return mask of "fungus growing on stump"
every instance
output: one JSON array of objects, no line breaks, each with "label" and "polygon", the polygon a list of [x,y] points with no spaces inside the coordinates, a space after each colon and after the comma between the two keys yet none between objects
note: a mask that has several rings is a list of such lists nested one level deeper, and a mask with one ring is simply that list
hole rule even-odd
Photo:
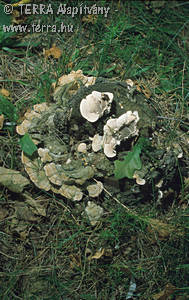
[{"label": "fungus growing on stump", "polygon": [[96,225],[103,214],[103,208],[91,201],[88,201],[87,208],[86,206],[85,211],[87,215],[92,226],[95,226]]},{"label": "fungus growing on stump", "polygon": [[116,118],[110,118],[106,123],[103,130],[105,135],[101,136],[97,133],[92,139],[91,137],[92,143],[92,147],[93,151],[97,152],[103,147],[105,155],[110,158],[115,157],[117,153],[115,149],[117,145],[120,145],[121,141],[127,139],[136,135],[138,135],[139,130],[137,128],[137,123],[139,120],[139,116],[137,111],[131,112],[133,111],[129,111]]},{"label": "fungus growing on stump", "polygon": [[111,105],[113,98],[113,94],[111,93],[102,93],[97,91],[93,91],[92,94],[87,95],[86,98],[82,99],[81,103],[80,104],[80,110],[81,114],[84,118],[90,122],[95,122],[103,115],[105,111],[109,112],[111,107]]},{"label": "fungus growing on stump", "polygon": [[94,184],[87,186],[87,189],[89,193],[89,196],[94,198],[99,196],[103,190],[103,186],[102,182],[98,181],[96,181],[96,184]]}]

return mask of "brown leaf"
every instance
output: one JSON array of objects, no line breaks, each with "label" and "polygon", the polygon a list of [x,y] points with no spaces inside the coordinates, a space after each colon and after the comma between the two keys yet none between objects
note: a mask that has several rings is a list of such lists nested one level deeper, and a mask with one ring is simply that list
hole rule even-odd
[{"label": "brown leaf", "polygon": [[24,197],[26,198],[26,202],[29,206],[29,207],[32,212],[33,213],[37,215],[44,216],[46,216],[46,208],[48,204],[48,199],[40,199],[40,197],[35,199],[34,199],[27,194],[29,193],[24,193]]},{"label": "brown leaf", "polygon": [[8,214],[8,210],[1,207],[0,210],[0,221],[4,220],[7,216]]},{"label": "brown leaf", "polygon": [[26,17],[25,15],[20,13],[19,10],[15,9],[14,8],[12,15],[12,23],[17,24],[23,24],[25,22],[26,18]]},{"label": "brown leaf", "polygon": [[147,99],[148,99],[150,98],[152,93],[151,92],[147,86],[142,83],[137,83],[139,82],[135,81],[136,88],[139,92],[144,94]]},{"label": "brown leaf", "polygon": [[44,207],[43,206],[40,202],[35,200],[36,199],[29,199],[31,200],[26,200],[26,204],[27,202],[30,206],[31,211],[35,214],[38,215],[42,216],[46,216],[46,208]]},{"label": "brown leaf", "polygon": [[169,283],[165,286],[164,290],[152,296],[152,299],[155,300],[166,300],[170,299],[169,296],[171,296],[177,289],[176,287]]},{"label": "brown leaf", "polygon": [[20,174],[20,173],[21,172],[10,169],[7,169],[3,167],[0,167],[0,184],[6,187],[13,192],[17,193],[21,193],[23,190],[25,186],[29,184],[29,180]]},{"label": "brown leaf", "polygon": [[0,116],[0,131],[3,127],[4,123],[4,115],[2,113]]},{"label": "brown leaf", "polygon": [[95,15],[91,15],[93,14],[85,16],[82,18],[82,20],[84,23],[88,23],[95,24],[97,21],[97,16]]},{"label": "brown leaf", "polygon": [[18,234],[20,235],[20,239],[23,241],[25,241],[28,236],[28,231],[22,231]]},{"label": "brown leaf", "polygon": [[[17,219],[27,221],[36,221],[40,218],[36,216],[35,216],[31,209],[30,208],[26,203],[17,203],[15,209],[16,210],[15,215]],[[24,231],[23,228],[19,232]]]},{"label": "brown leaf", "polygon": [[8,90],[3,88],[0,89],[0,94],[1,94],[6,97],[9,97],[10,94]]},{"label": "brown leaf", "polygon": [[76,267],[81,267],[81,259],[80,255],[76,254],[72,254],[68,257],[70,257],[70,265],[71,269],[74,269]]},{"label": "brown leaf", "polygon": [[153,234],[157,233],[160,240],[164,240],[168,238],[172,232],[173,233],[175,231],[175,227],[169,224],[161,222],[160,220],[156,219],[150,219],[149,224],[147,228],[148,232],[152,233]]},{"label": "brown leaf", "polygon": [[49,58],[47,57],[52,56],[57,59],[58,59],[60,58],[62,54],[62,50],[54,45],[48,50],[44,50],[44,54],[45,58]]},{"label": "brown leaf", "polygon": [[91,259],[100,259],[104,254],[105,249],[104,248],[100,248],[92,257],[91,255]]},{"label": "brown leaf", "polygon": [[102,256],[111,257],[112,257],[112,250],[110,249],[100,248],[100,249],[96,251],[94,255],[92,255],[92,251],[89,249],[90,250],[88,254],[89,254],[88,256],[88,260],[96,259],[100,259]]}]

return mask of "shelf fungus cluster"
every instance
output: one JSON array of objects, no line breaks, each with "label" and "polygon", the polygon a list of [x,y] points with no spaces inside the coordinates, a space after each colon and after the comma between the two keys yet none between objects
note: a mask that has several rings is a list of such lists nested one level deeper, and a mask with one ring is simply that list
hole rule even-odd
[{"label": "shelf fungus cluster", "polygon": [[121,115],[120,117],[116,118],[110,118],[106,123],[104,126],[104,134],[105,135],[101,136],[97,133],[92,139],[91,137],[92,143],[92,147],[93,151],[97,152],[102,148],[104,149],[104,153],[107,157],[111,158],[116,156],[116,149],[115,149],[117,145],[120,145],[121,141],[137,135],[139,131],[137,127],[137,123],[139,120],[138,112],[137,111],[131,112],[133,111],[127,111],[127,112]]},{"label": "shelf fungus cluster", "polygon": [[[98,173],[103,176],[95,167],[94,158],[100,164],[101,159],[89,155],[88,151],[89,145],[81,141],[74,138],[66,127],[68,120],[68,114],[64,114],[65,110],[61,110],[60,105],[43,103],[32,106],[34,107],[25,113],[23,122],[16,127],[17,133],[22,136],[28,133],[37,147],[37,151],[32,156],[28,156],[23,151],[21,158],[25,168],[31,180],[37,187],[46,191],[52,191],[74,201],[80,201],[83,197],[84,194],[94,199],[98,197],[103,192],[103,186],[102,182],[98,181],[95,184],[93,178]],[[61,85],[69,83],[73,80],[81,80],[88,86],[94,82],[94,79],[87,78],[80,72],[72,72],[66,79],[66,75],[61,81]],[[106,96],[99,93],[93,93],[94,99],[99,101],[99,106],[104,112],[109,109],[109,101],[112,102],[112,94],[108,93]],[[56,121],[60,111],[65,118],[60,120],[65,126],[65,133],[69,138],[64,140],[64,132],[62,133],[58,128]],[[85,158],[89,156],[88,163]],[[70,108],[66,111],[70,112]],[[80,128],[77,124],[76,128]],[[98,113],[98,108],[95,112]]]},{"label": "shelf fungus cluster", "polygon": [[[28,133],[31,138],[37,147],[37,151],[32,156],[28,156],[22,152],[22,162],[30,178],[36,186],[47,191],[52,191],[74,201],[79,201],[85,196],[94,200],[100,196],[103,190],[103,183],[104,177],[112,176],[114,172],[114,164],[110,158],[116,157],[118,151],[117,147],[124,141],[138,135],[141,128],[145,128],[145,124],[150,124],[152,115],[151,111],[145,115],[146,107],[144,114],[146,118],[145,120],[142,113],[144,105],[144,101],[138,104],[130,99],[132,97],[134,88],[133,83],[129,82],[128,83],[116,82],[100,78],[90,77],[84,76],[81,70],[71,72],[71,73],[60,78],[58,87],[56,87],[54,94],[54,101],[50,104],[45,103],[34,105],[32,109],[24,114],[24,121],[16,127],[17,133],[21,135]],[[103,215],[103,209],[90,200],[86,209],[91,224],[96,224],[97,220]],[[137,183],[142,185],[146,182],[137,174],[135,174]],[[68,87],[70,93],[65,94],[65,86]]]},{"label": "shelf fungus cluster", "polygon": [[60,194],[66,198],[75,201],[80,201],[83,197],[83,185],[86,186],[86,191],[88,191],[89,196],[93,198],[98,197],[101,193],[103,189],[103,184],[99,181],[94,184],[88,184],[89,180],[93,178],[95,174],[95,169],[91,166],[82,166],[79,162],[73,161],[69,158],[65,164],[60,164],[53,162],[53,159],[50,155],[47,149],[38,148],[38,156],[29,157],[22,152],[22,163],[24,164],[26,172],[27,172],[30,178],[35,184],[38,187],[46,191],[52,190],[54,192]]}]

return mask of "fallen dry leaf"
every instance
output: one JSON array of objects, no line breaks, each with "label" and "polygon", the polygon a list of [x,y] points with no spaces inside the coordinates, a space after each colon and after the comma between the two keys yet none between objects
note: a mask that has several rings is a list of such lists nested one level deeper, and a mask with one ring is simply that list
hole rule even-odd
[{"label": "fallen dry leaf", "polygon": [[90,254],[88,257],[88,260],[96,259],[100,259],[102,256],[111,257],[112,257],[112,250],[110,249],[100,248],[100,249],[96,251],[94,255]]},{"label": "fallen dry leaf", "polygon": [[150,98],[152,93],[151,92],[148,87],[147,88],[144,84],[140,83],[140,85],[136,80],[135,83],[137,91],[139,91],[139,92],[144,94],[147,99],[149,99]]},{"label": "fallen dry leaf", "polygon": [[54,45],[48,50],[44,50],[44,54],[45,58],[49,58],[47,57],[52,56],[57,59],[58,59],[60,58],[62,54],[62,50]]},{"label": "fallen dry leaf", "polygon": [[8,210],[1,207],[0,210],[0,221],[4,220],[8,215]]},{"label": "fallen dry leaf", "polygon": [[28,236],[29,232],[27,231],[21,231],[20,233],[19,231],[20,239],[23,241],[25,241]]},{"label": "fallen dry leaf", "polygon": [[100,248],[92,257],[91,255],[91,259],[97,259],[101,258],[104,254],[105,249],[104,248]]},{"label": "fallen dry leaf", "polygon": [[4,115],[2,113],[0,116],[0,131],[3,127],[4,123]]},{"label": "fallen dry leaf", "polygon": [[82,18],[82,20],[84,23],[88,23],[95,24],[97,21],[97,16],[95,15],[91,15],[93,14],[85,16]]},{"label": "fallen dry leaf", "polygon": [[25,196],[26,200],[25,202],[29,205],[30,209],[34,214],[42,216],[46,216],[46,208],[48,203],[49,202],[45,200],[47,199],[40,199],[40,197],[35,199],[33,199],[30,195],[29,197],[28,193],[24,193],[24,198]]},{"label": "fallen dry leaf", "polygon": [[20,193],[23,191],[24,187],[30,183],[28,179],[21,175],[19,171],[16,171],[11,169],[7,169],[3,167],[0,167],[0,184],[4,186],[10,190],[11,191],[16,193]]},{"label": "fallen dry leaf", "polygon": [[26,16],[25,15],[20,13],[19,10],[15,9],[14,8],[12,15],[12,23],[17,24],[23,24],[26,19]]},{"label": "fallen dry leaf", "polygon": [[9,97],[10,94],[8,90],[3,88],[0,89],[0,94],[1,94],[6,97]]},{"label": "fallen dry leaf", "polygon": [[148,231],[153,234],[153,233],[157,233],[159,238],[162,240],[167,239],[174,230],[174,227],[168,224],[164,223],[157,219],[150,219],[150,223],[147,228]]},{"label": "fallen dry leaf", "polygon": [[165,286],[164,290],[152,296],[152,299],[155,300],[167,300],[169,299],[169,295],[170,297],[177,289],[176,287],[169,283]]},{"label": "fallen dry leaf", "polygon": [[[28,204],[24,202],[25,203],[21,202],[23,203],[16,203],[15,208],[15,215],[18,220],[31,221],[36,221],[40,218],[38,216],[34,215],[33,211],[31,209]],[[20,229],[19,227],[20,231],[19,229],[20,233],[21,231],[25,231],[25,227],[24,229],[22,228]]]},{"label": "fallen dry leaf", "polygon": [[81,267],[81,258],[79,254],[72,254],[68,257],[70,257],[70,265],[71,269],[75,269],[73,268],[78,267],[76,268]]},{"label": "fallen dry leaf", "polygon": [[18,7],[23,4],[31,3],[31,0],[22,0],[16,3],[12,4],[12,6],[17,7]]},{"label": "fallen dry leaf", "polygon": [[149,219],[149,224],[147,228],[148,232],[150,232],[152,235],[155,243],[156,239],[156,234],[157,234],[159,239],[162,240],[166,240],[170,235],[174,233],[175,236],[182,236],[183,234],[183,232],[178,228],[170,224],[165,223],[157,219]]}]

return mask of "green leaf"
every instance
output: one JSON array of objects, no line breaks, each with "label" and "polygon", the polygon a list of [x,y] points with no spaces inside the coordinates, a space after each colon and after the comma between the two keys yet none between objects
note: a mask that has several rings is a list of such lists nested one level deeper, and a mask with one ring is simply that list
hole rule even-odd
[{"label": "green leaf", "polygon": [[35,145],[30,136],[27,132],[20,140],[20,143],[22,151],[24,151],[24,153],[30,156],[34,153],[37,149],[36,145]]},{"label": "green leaf", "polygon": [[149,70],[151,67],[152,66],[146,66],[146,67],[133,71],[133,72],[132,76],[136,76],[140,75],[145,72]]},{"label": "green leaf", "polygon": [[18,116],[16,112],[16,107],[8,100],[4,97],[0,95],[0,114],[4,114],[9,120],[9,121],[14,122],[16,122],[18,118]]},{"label": "green leaf", "polygon": [[125,156],[123,161],[116,160],[114,163],[115,166],[114,173],[116,179],[121,179],[125,177],[132,179],[134,174],[135,170],[140,170],[142,166],[142,161],[141,163],[140,155],[142,147],[142,143],[139,142],[139,143],[134,146],[132,151],[131,151]]},{"label": "green leaf", "polygon": [[116,68],[116,64],[111,67],[104,70],[103,71],[102,73],[108,73],[115,69]]}]

